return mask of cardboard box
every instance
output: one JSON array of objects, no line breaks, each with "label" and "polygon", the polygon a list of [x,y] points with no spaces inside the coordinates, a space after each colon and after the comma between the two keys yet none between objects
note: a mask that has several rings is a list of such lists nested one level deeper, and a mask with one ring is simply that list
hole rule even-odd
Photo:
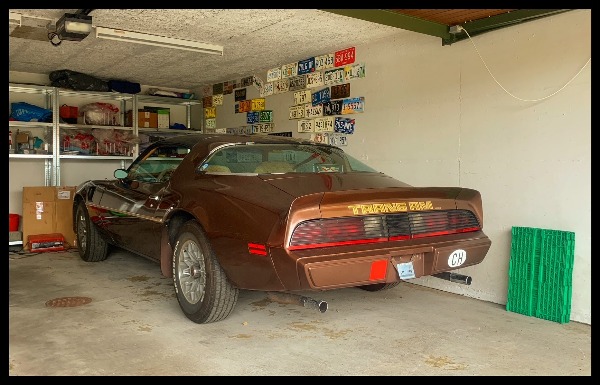
[{"label": "cardboard box", "polygon": [[[138,128],[158,128],[158,113],[154,112],[142,110],[138,110]],[[132,111],[128,111],[126,115],[126,126],[132,126]]]},{"label": "cardboard box", "polygon": [[72,207],[74,194],[76,190],[76,186],[36,186],[32,187],[23,187],[23,205],[22,230],[24,243],[27,241],[30,235],[37,235],[44,234],[59,233],[63,235],[68,247],[76,247],[76,238],[73,229],[73,216]]}]

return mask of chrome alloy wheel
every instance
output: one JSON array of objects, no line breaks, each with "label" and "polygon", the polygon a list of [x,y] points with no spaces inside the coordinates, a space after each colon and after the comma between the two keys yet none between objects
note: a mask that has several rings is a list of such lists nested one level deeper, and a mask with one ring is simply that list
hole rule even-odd
[{"label": "chrome alloy wheel", "polygon": [[195,304],[202,300],[206,289],[206,280],[207,276],[205,268],[205,264],[204,255],[197,243],[191,240],[187,240],[182,246],[179,253],[178,257],[178,278],[182,292],[186,300],[191,304]]}]

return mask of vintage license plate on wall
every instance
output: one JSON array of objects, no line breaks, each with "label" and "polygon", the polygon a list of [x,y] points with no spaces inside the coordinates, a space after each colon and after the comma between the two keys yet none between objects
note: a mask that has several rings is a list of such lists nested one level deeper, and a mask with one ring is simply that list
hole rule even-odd
[{"label": "vintage license plate on wall", "polygon": [[317,132],[333,132],[334,130],[334,119],[336,119],[333,116],[329,117],[320,117],[315,119],[314,124],[314,131]]},{"label": "vintage license plate on wall", "polygon": [[289,89],[289,79],[285,78],[287,79],[276,80],[274,83],[274,94],[277,94],[287,92]]},{"label": "vintage license plate on wall", "polygon": [[206,107],[208,108],[204,108],[204,115],[205,119],[215,118],[216,116],[216,107]]},{"label": "vintage license plate on wall", "polygon": [[307,88],[311,88],[318,87],[324,85],[324,82],[323,73],[319,71],[320,72],[313,72],[306,75],[306,86]]},{"label": "vintage license plate on wall", "polygon": [[221,94],[223,93],[223,89],[224,87],[223,83],[216,83],[218,84],[213,84],[213,93],[211,94],[215,95],[217,94]]},{"label": "vintage license plate on wall", "polygon": [[328,87],[321,90],[312,93],[311,100],[313,106],[323,103],[327,102],[331,99],[330,88]]},{"label": "vintage license plate on wall", "polygon": [[274,111],[270,110],[259,111],[259,122],[264,123],[271,123],[273,120],[273,112]]},{"label": "vintage license plate on wall", "polygon": [[334,123],[334,132],[339,133],[348,134],[352,134],[354,133],[355,125],[355,119],[347,118],[336,117]]},{"label": "vintage license plate on wall", "polygon": [[298,132],[314,132],[314,128],[313,125],[314,124],[313,120],[310,120],[302,119],[298,121]]},{"label": "vintage license plate on wall", "polygon": [[306,75],[297,75],[299,76],[294,76],[289,78],[289,91],[294,91],[304,89],[306,88]]},{"label": "vintage license plate on wall", "polygon": [[251,100],[250,100],[239,101],[239,111],[240,113],[252,111],[251,110],[252,105]]},{"label": "vintage license plate on wall", "polygon": [[292,63],[286,64],[282,66],[282,79],[287,78],[298,75],[298,62],[296,62]]},{"label": "vintage license plate on wall", "polygon": [[274,128],[274,124],[272,123],[264,123],[262,124],[258,124],[254,126],[256,130],[255,132],[262,133],[268,133],[273,132]]},{"label": "vintage license plate on wall", "polygon": [[355,47],[351,47],[346,49],[338,51],[335,52],[335,67],[338,67],[353,63],[355,62]]},{"label": "vintage license plate on wall", "polygon": [[233,81],[228,81],[224,82],[223,90],[223,94],[231,94],[233,91],[235,84],[235,80],[231,80]]},{"label": "vintage license plate on wall", "polygon": [[294,103],[295,105],[308,103],[311,102],[311,91],[307,90],[303,90],[305,91],[300,91],[296,92],[293,94],[294,98]]},{"label": "vintage license plate on wall", "polygon": [[236,89],[234,92],[234,99],[236,102],[244,100],[246,100],[246,88],[241,88],[243,89]]},{"label": "vintage license plate on wall", "polygon": [[336,146],[347,146],[348,144],[348,138],[346,134],[336,133],[332,133],[330,134],[329,135],[329,144]]},{"label": "vintage license plate on wall", "polygon": [[335,85],[331,86],[331,99],[337,99],[346,98],[350,96],[350,83],[344,83],[346,84]]},{"label": "vintage license plate on wall", "polygon": [[311,104],[306,104],[305,115],[304,117],[307,119],[311,119],[317,117],[323,116],[323,105],[319,104],[315,106],[309,105]]},{"label": "vintage license plate on wall", "polygon": [[203,97],[210,96],[212,96],[212,88],[214,88],[210,85],[205,85],[203,88]]},{"label": "vintage license plate on wall", "polygon": [[345,114],[360,113],[364,112],[364,108],[365,98],[363,97],[356,97],[358,98],[353,98],[343,99],[342,110],[342,114]]},{"label": "vintage license plate on wall", "polygon": [[299,119],[304,118],[305,114],[305,105],[297,105],[289,108],[289,119]]},{"label": "vintage license plate on wall", "polygon": [[345,81],[349,81],[356,78],[361,78],[365,77],[365,65],[364,63],[360,63],[358,64],[350,65],[344,67],[344,75]]},{"label": "vintage license plate on wall", "polygon": [[329,138],[327,134],[316,132],[318,133],[311,133],[310,136],[310,140],[315,142],[320,143],[328,144],[329,142]]},{"label": "vintage license plate on wall", "polygon": [[303,60],[298,61],[298,74],[307,74],[307,73],[315,71],[315,59],[314,57]]},{"label": "vintage license plate on wall", "polygon": [[282,73],[281,68],[277,67],[278,68],[274,68],[267,71],[267,82],[272,82],[278,80],[280,80],[282,77]]},{"label": "vintage license plate on wall", "polygon": [[259,90],[264,86],[264,82],[261,78],[256,75],[253,75],[253,85]]},{"label": "vintage license plate on wall", "polygon": [[332,54],[325,54],[327,55],[323,55],[315,57],[315,70],[317,71],[332,68],[334,67],[334,55]]},{"label": "vintage license plate on wall", "polygon": [[213,105],[213,101],[212,96],[206,96],[202,98],[203,102],[203,107],[212,107]]},{"label": "vintage license plate on wall", "polygon": [[224,95],[222,94],[212,95],[212,102],[213,106],[218,106],[223,105],[223,103]]},{"label": "vintage license plate on wall", "polygon": [[265,109],[265,99],[263,98],[254,98],[256,99],[251,99],[251,110],[254,111],[261,111]]},{"label": "vintage license plate on wall", "polygon": [[325,116],[336,115],[340,115],[341,113],[342,108],[343,100],[330,100],[329,102],[323,103],[324,109],[324,114]]},{"label": "vintage license plate on wall", "polygon": [[205,128],[216,128],[216,118],[205,119]]},{"label": "vintage license plate on wall", "polygon": [[344,69],[342,68],[335,68],[337,69],[326,70],[324,73],[324,83],[325,85],[329,85],[343,83],[344,81]]},{"label": "vintage license plate on wall", "polygon": [[265,83],[263,87],[261,88],[259,93],[261,97],[269,96],[273,94],[274,90],[274,85],[271,81],[271,83]]},{"label": "vintage license plate on wall", "polygon": [[259,122],[259,112],[247,112],[247,118],[246,120],[247,124],[254,124]]},{"label": "vintage license plate on wall", "polygon": [[227,133],[226,128],[216,128],[215,131],[215,133],[220,134],[225,134]]},{"label": "vintage license plate on wall", "polygon": [[252,85],[254,81],[254,76],[248,76],[241,79],[241,87],[247,87]]}]

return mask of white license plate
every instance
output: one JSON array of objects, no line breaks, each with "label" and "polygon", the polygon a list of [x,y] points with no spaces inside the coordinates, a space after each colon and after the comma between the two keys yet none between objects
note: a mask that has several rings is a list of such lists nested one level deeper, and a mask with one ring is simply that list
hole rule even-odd
[{"label": "white license plate", "polygon": [[311,91],[307,90],[303,90],[305,91],[299,91],[294,93],[294,103],[295,105],[307,103],[311,101]]},{"label": "white license plate", "polygon": [[295,63],[290,63],[282,66],[282,79],[287,78],[298,75],[298,62],[293,62]]},{"label": "white license plate", "polygon": [[324,85],[324,83],[323,72],[319,71],[318,72],[314,72],[306,74],[306,86],[307,88],[311,88],[318,87]]},{"label": "white license plate", "polygon": [[314,128],[313,127],[314,121],[312,120],[306,120],[302,119],[298,121],[298,132],[314,132]]},{"label": "white license plate", "polygon": [[416,278],[412,261],[409,262],[397,264],[397,268],[400,279],[404,280]]},{"label": "white license plate", "polygon": [[309,119],[323,116],[323,105],[321,104],[315,105],[317,106],[313,106],[310,104],[306,104],[305,114],[305,118]]},{"label": "white license plate", "polygon": [[293,106],[289,108],[289,119],[299,119],[304,118],[305,114],[305,105],[296,105],[298,106]]},{"label": "white license plate", "polygon": [[267,82],[272,82],[278,80],[280,80],[282,77],[282,73],[281,68],[277,67],[278,68],[275,68],[268,70],[267,75]]}]

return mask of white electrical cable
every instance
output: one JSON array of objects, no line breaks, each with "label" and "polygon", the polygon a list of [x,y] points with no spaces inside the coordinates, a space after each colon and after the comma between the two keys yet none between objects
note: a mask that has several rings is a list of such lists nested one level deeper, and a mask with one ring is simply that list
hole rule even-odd
[{"label": "white electrical cable", "polygon": [[547,99],[555,95],[561,91],[569,85],[583,70],[587,66],[591,60],[591,56],[582,68],[563,86],[559,89],[553,93],[545,97],[537,99],[523,99],[516,96],[511,93],[502,86],[496,79],[488,67],[468,32],[465,28],[461,26],[457,26],[459,30],[465,32],[472,43],[481,60],[489,73],[495,82],[509,95],[514,98],[522,101],[531,102],[535,102]]}]

